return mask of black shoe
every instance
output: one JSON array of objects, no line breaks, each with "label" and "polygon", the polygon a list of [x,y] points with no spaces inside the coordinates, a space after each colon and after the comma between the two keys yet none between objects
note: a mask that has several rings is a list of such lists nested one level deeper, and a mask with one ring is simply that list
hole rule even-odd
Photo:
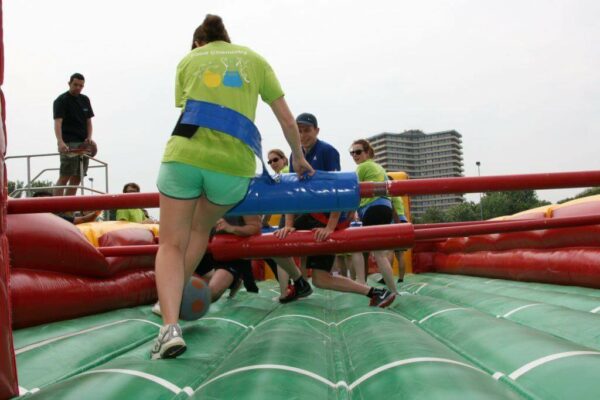
[{"label": "black shoe", "polygon": [[296,294],[298,298],[308,297],[311,293],[312,295],[313,290],[311,286],[304,278],[301,278],[293,284],[296,289]]},{"label": "black shoe", "polygon": [[390,291],[386,289],[380,288],[374,288],[371,297],[370,306],[384,308],[390,305],[395,299],[396,295]]},{"label": "black shoe", "polygon": [[296,300],[300,298],[309,296],[312,292],[312,288],[308,282],[305,279],[301,278],[293,284],[289,284],[285,297],[279,299],[279,302],[284,304]]},{"label": "black shoe", "polygon": [[398,278],[397,283],[403,283],[403,279],[402,278]]},{"label": "black shoe", "polygon": [[385,284],[385,281],[382,277],[381,279],[376,282],[380,284]]}]

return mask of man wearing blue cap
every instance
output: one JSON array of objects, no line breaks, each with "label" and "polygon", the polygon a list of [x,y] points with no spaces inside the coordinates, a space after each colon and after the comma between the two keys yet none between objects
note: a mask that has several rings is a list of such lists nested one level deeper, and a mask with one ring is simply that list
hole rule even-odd
[{"label": "man wearing blue cap", "polygon": [[[302,258],[302,271],[310,267],[313,271],[312,279],[314,285],[320,288],[345,292],[350,292],[365,295],[371,299],[370,306],[386,307],[393,302],[395,295],[387,290],[383,289],[373,288],[345,277],[332,275],[331,271],[336,255],[319,255]],[[300,135],[300,140],[305,157],[314,170],[327,171],[341,171],[339,152],[331,145],[318,139],[319,129],[316,117],[309,113],[301,113],[296,119]],[[317,213],[303,214],[296,217],[292,214],[286,214],[286,220],[285,227],[275,232],[276,236],[282,239],[295,230],[312,230],[316,241],[325,241],[337,227],[347,227],[349,220],[340,222],[341,212],[332,212],[330,213]],[[299,292],[303,289],[294,285],[289,285],[287,293],[278,300],[285,303],[310,294]],[[290,258],[274,259],[280,266],[294,261]],[[291,165],[293,155],[289,157]],[[289,172],[294,172],[292,165]]]}]

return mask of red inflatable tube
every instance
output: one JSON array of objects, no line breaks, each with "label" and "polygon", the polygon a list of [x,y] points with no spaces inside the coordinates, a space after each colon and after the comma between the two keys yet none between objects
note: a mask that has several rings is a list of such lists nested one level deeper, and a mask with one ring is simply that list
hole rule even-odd
[{"label": "red inflatable tube", "polygon": [[13,310],[13,329],[21,328],[61,320],[85,316],[120,308],[131,307],[154,302],[157,297],[154,276],[154,272],[150,270],[142,270],[122,272],[108,279],[94,279],[46,271],[31,270],[14,268],[11,275],[11,291]]},{"label": "red inflatable tube", "polygon": [[[242,258],[267,258],[279,256],[296,256],[330,254],[342,252],[358,252],[383,249],[400,248],[404,247],[409,248],[414,244],[414,232],[412,224],[395,224],[345,229],[333,232],[329,239],[323,242],[315,242],[313,231],[298,231],[291,233],[286,239],[280,240],[272,234],[266,234],[249,237],[241,237],[233,235],[216,235],[209,246],[209,250],[217,260],[232,260]],[[105,256],[110,257],[132,255],[153,254],[158,250],[158,245],[137,245],[132,246],[124,246],[102,247],[97,249]]]},{"label": "red inflatable tube", "polygon": [[483,252],[464,254],[460,253],[448,254],[436,253],[434,259],[435,271],[444,273],[469,275],[523,281],[531,281],[555,284],[583,286],[594,288],[600,288],[600,249],[592,248],[565,248],[541,250],[520,249],[504,252]]},{"label": "red inflatable tube", "polygon": [[414,231],[412,223],[351,228],[335,231],[328,240],[321,242],[315,242],[313,231],[296,231],[284,239],[279,239],[272,234],[268,234],[246,238],[233,235],[216,235],[211,244],[211,250],[215,258],[219,260],[229,260],[243,258],[265,258],[283,256],[322,255],[349,252],[358,252],[374,250],[398,248],[404,247],[409,248],[414,245]]}]

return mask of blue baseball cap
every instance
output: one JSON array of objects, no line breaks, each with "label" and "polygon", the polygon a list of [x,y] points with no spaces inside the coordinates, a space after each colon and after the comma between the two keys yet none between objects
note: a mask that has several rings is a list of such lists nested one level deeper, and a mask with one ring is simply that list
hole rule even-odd
[{"label": "blue baseball cap", "polygon": [[296,123],[299,124],[311,125],[315,127],[316,128],[318,128],[318,125],[316,117],[312,114],[308,113],[303,113],[299,115],[298,115],[296,119]]}]

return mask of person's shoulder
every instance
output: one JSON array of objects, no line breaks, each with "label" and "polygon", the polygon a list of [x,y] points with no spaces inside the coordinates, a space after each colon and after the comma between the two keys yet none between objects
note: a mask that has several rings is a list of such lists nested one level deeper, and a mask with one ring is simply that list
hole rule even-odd
[{"label": "person's shoulder", "polygon": [[338,150],[332,145],[324,141],[319,139],[317,142],[318,147],[322,150],[320,151],[326,151],[338,153]]},{"label": "person's shoulder", "polygon": [[69,91],[62,93],[59,95],[57,97],[54,101],[56,104],[56,102],[60,102],[65,101],[66,97],[67,99],[68,92]]}]

